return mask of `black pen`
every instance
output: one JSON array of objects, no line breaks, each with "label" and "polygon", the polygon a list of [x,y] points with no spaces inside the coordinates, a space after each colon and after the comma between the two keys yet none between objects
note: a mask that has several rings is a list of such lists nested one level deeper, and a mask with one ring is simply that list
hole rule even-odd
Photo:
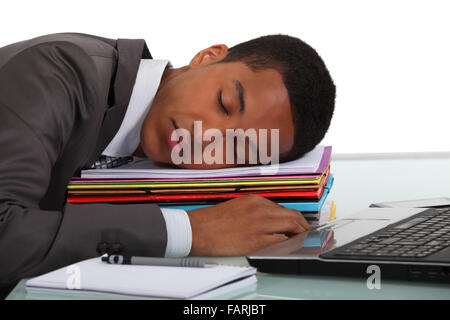
[{"label": "black pen", "polygon": [[111,264],[119,264],[138,265],[161,266],[183,267],[187,267],[202,268],[206,266],[204,259],[194,258],[169,258],[147,257],[132,256],[116,255],[109,255],[107,256],[102,256],[102,261]]}]

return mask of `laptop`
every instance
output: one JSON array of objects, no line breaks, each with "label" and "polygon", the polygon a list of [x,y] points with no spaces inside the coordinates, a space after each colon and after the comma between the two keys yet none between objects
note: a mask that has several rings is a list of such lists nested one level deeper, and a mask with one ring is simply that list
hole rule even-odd
[{"label": "laptop", "polygon": [[271,246],[247,256],[248,263],[262,272],[361,277],[367,279],[369,275],[368,266],[378,265],[381,278],[407,280],[450,282],[450,207],[436,208],[399,208],[369,208],[350,216],[336,220],[328,224],[294,236],[285,241]]}]

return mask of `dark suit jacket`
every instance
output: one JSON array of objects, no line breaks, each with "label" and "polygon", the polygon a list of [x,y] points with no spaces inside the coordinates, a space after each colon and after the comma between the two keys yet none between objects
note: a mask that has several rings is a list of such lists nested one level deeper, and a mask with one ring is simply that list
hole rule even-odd
[{"label": "dark suit jacket", "polygon": [[152,58],[143,39],[122,39],[114,40],[90,35],[74,33],[60,33],[43,36],[13,44],[0,48],[0,287],[17,282],[20,278],[34,276],[99,254],[108,250],[114,249],[125,254],[159,256],[164,256],[167,240],[165,223],[160,210],[156,205],[144,204],[65,204],[66,187],[70,178],[79,173],[81,168],[97,159],[119,129],[129,101],[141,58]]}]

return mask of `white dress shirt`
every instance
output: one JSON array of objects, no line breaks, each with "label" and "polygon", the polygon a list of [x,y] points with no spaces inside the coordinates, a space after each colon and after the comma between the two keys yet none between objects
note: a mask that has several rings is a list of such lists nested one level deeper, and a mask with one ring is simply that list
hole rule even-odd
[{"label": "white dress shirt", "polygon": [[[133,154],[140,142],[140,132],[144,119],[150,108],[159,86],[164,71],[169,61],[165,60],[141,59],[129,104],[126,113],[119,129],[114,137],[103,152],[102,155],[117,157],[129,156]],[[188,255],[191,249],[192,241],[192,232],[189,218],[186,211],[178,209],[170,209],[162,208],[161,210],[166,224],[167,234],[167,244],[165,257],[183,257]]]}]

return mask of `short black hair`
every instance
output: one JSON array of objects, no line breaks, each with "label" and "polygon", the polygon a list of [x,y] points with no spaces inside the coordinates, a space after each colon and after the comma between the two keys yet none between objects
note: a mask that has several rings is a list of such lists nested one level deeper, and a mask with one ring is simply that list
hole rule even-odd
[{"label": "short black hair", "polygon": [[300,39],[286,35],[278,34],[264,36],[241,43],[230,48],[227,55],[220,63],[235,62],[239,61],[245,63],[251,70],[256,71],[270,68],[275,69],[281,74],[285,87],[287,88],[295,130],[293,147],[286,155],[280,155],[281,162],[297,159],[314,148],[323,138],[329,127],[334,111],[336,88],[328,70],[318,53],[310,46]]}]

